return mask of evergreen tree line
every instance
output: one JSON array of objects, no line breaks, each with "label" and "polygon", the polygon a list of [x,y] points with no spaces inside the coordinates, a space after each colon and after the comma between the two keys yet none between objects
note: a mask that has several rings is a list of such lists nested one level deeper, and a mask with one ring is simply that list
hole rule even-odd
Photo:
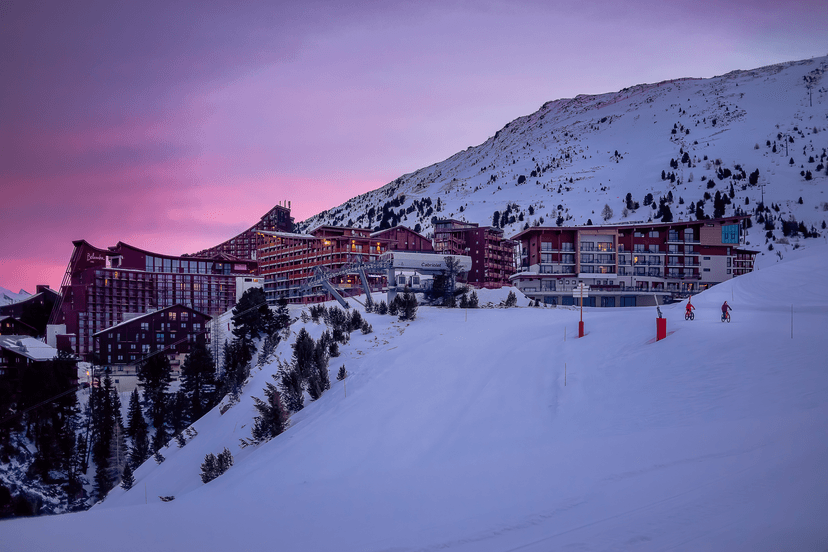
[{"label": "evergreen tree line", "polygon": [[[0,485],[0,517],[35,515],[41,513],[82,509],[83,459],[86,448],[85,438],[77,433],[83,425],[83,417],[78,405],[77,396],[73,391],[77,364],[70,354],[61,352],[51,362],[34,364],[21,371],[19,381],[15,382],[9,378],[0,378],[0,461],[7,465],[15,463],[23,467],[26,472],[17,474],[20,478]],[[59,499],[60,505],[45,504],[38,495],[49,495]],[[27,488],[37,488],[37,493],[27,493]]]}]

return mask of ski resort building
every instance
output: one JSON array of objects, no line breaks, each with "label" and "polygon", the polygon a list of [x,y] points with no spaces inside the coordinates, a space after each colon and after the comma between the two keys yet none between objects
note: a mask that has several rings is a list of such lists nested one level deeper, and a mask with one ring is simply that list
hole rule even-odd
[{"label": "ski resort building", "polygon": [[217,258],[171,256],[149,252],[121,242],[107,249],[95,248],[84,240],[73,241],[74,249],[60,291],[60,296],[51,314],[50,325],[59,327],[57,342],[70,343],[73,351],[85,358],[96,349],[92,335],[128,320],[133,315],[145,314],[179,304],[214,317],[233,308],[237,299],[237,286],[244,285],[244,279],[257,275],[258,263],[254,260],[228,259],[225,254]]},{"label": "ski resort building", "polygon": [[290,215],[290,201],[281,203],[275,206],[262,217],[260,221],[245,231],[230,239],[215,246],[184,257],[216,258],[221,255],[225,255],[229,258],[256,260],[260,236],[259,231],[293,232],[294,220]]},{"label": "ski resort building", "polygon": [[425,252],[433,252],[434,248],[430,239],[402,225],[398,225],[391,228],[374,232],[371,235],[372,238],[388,240],[388,249],[394,251]]},{"label": "ski resort building", "polygon": [[20,335],[42,336],[46,335],[46,329],[50,314],[55,303],[59,299],[59,294],[47,285],[37,285],[35,294],[29,296],[22,300],[0,306],[0,320],[4,320],[0,327],[0,333],[7,335],[14,334],[16,330]]},{"label": "ski resort building", "polygon": [[756,252],[745,247],[747,215],[720,219],[681,222],[602,226],[562,227],[537,227],[526,229],[512,238],[520,243],[521,270],[510,279],[525,295],[551,305],[575,303],[571,290],[580,282],[590,286],[589,297],[584,299],[584,306],[623,306],[652,305],[670,299],[697,293],[711,286],[752,270]]},{"label": "ski resort building", "polygon": [[93,334],[98,363],[110,372],[114,376],[135,376],[138,362],[154,353],[167,355],[174,371],[178,371],[182,362],[196,341],[207,345],[210,340],[209,323],[212,317],[190,308],[177,304],[160,310],[142,315],[130,317],[123,322]]},{"label": "ski resort building", "polygon": [[[30,336],[22,336],[9,335],[0,337],[0,377],[4,382],[5,386],[14,393],[18,391],[23,372],[36,366],[51,362],[58,354],[58,350]],[[69,376],[70,380],[77,384],[77,370],[73,369]]]},{"label": "ski resort building", "polygon": [[517,241],[505,239],[503,230],[492,227],[481,227],[477,224],[451,219],[437,220],[434,226],[435,240],[434,249],[439,253],[447,255],[469,255],[472,260],[472,267],[467,276],[467,283],[480,287],[494,288],[509,284],[509,278],[516,272],[516,263]]},{"label": "ski resort building", "polygon": [[[258,232],[262,237],[258,254],[260,276],[264,278],[264,289],[269,303],[274,304],[283,297],[292,303],[314,302],[327,300],[331,298],[321,285],[316,287],[308,294],[300,294],[300,289],[305,280],[314,274],[317,267],[330,271],[337,270],[349,263],[359,260],[366,262],[374,261],[389,249],[390,239],[372,236],[372,230],[352,227],[320,226],[306,234],[266,231]],[[347,296],[361,292],[360,276],[354,273],[335,277],[331,283],[342,291],[342,295]],[[369,283],[372,289],[381,290],[385,282],[385,274],[369,274]]]}]

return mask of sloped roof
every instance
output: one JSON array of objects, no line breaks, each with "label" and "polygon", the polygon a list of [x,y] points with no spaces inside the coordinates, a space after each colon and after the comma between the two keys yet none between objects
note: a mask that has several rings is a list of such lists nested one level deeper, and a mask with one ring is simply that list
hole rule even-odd
[{"label": "sloped roof", "polygon": [[0,336],[0,347],[16,353],[35,361],[42,361],[51,360],[58,355],[58,350],[41,341],[29,336]]},{"label": "sloped roof", "polygon": [[126,320],[97,332],[92,335],[95,337],[120,327],[146,318],[164,313],[174,308],[179,307],[204,317],[206,321],[212,320],[212,317],[195,309],[179,304],[177,304],[172,306],[146,313]]}]

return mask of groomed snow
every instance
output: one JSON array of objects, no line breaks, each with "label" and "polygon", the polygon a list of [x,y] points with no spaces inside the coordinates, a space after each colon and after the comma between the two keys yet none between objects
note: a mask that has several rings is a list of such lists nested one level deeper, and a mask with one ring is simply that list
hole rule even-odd
[{"label": "groomed snow", "polygon": [[[420,307],[417,320],[409,324],[368,313],[374,334],[354,333],[342,356],[331,360],[331,375],[344,363],[348,369],[347,398],[342,381],[296,416],[287,432],[264,445],[239,449],[238,439],[249,436],[253,394],[259,396],[274,366],[256,372],[241,402],[221,416],[216,409],[194,425],[199,434],[183,448],[168,447],[160,467],[151,460],[136,471],[136,485],[129,493],[117,488],[105,502],[86,513],[0,522],[2,550],[217,550],[409,551],[688,550],[822,550],[828,542],[828,479],[828,373],[826,369],[828,317],[828,247],[820,246],[789,253],[785,261],[716,287],[694,298],[696,321],[683,320],[683,303],[661,308],[668,321],[668,338],[655,343],[655,308],[584,309],[586,338],[576,339],[578,310],[566,308],[447,310]],[[206,452],[218,453],[227,445],[237,461],[229,471],[206,486],[199,482],[199,466]],[[719,307],[725,298],[733,307],[731,324],[721,323]],[[305,324],[316,338],[324,327],[310,323]],[[158,495],[176,495],[174,502],[161,502]],[[289,345],[283,342],[278,351],[289,356]]]}]

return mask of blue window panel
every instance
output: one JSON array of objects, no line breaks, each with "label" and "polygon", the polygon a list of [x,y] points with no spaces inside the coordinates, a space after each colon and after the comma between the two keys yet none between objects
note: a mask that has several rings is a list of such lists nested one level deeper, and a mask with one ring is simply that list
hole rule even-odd
[{"label": "blue window panel", "polygon": [[738,223],[733,225],[722,225],[722,243],[729,244],[739,244],[739,227]]}]

